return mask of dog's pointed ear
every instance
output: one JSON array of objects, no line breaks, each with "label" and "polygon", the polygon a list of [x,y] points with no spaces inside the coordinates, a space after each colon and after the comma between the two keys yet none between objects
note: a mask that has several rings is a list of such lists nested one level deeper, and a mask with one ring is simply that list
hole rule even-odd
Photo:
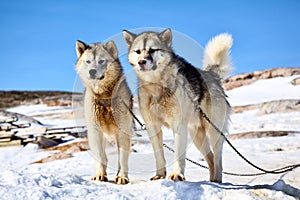
[{"label": "dog's pointed ear", "polygon": [[88,45],[83,42],[79,40],[77,40],[76,43],[76,49],[77,57],[79,58],[88,47]]},{"label": "dog's pointed ear", "polygon": [[136,37],[137,35],[126,30],[124,30],[122,31],[123,35],[123,36],[128,46],[130,47],[132,43]]},{"label": "dog's pointed ear", "polygon": [[170,28],[166,29],[160,33],[159,32],[159,37],[164,41],[165,41],[168,47],[171,47],[172,39],[172,32]]},{"label": "dog's pointed ear", "polygon": [[111,40],[109,41],[108,42],[104,44],[104,47],[109,54],[115,59],[119,58],[118,57],[118,50],[114,42],[114,41]]}]

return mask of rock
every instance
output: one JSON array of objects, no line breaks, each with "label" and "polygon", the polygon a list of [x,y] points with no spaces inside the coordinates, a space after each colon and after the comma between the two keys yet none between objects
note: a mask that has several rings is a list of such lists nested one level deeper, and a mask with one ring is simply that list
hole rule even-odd
[{"label": "rock", "polygon": [[73,153],[84,151],[86,151],[89,149],[88,145],[87,138],[86,138],[81,141],[74,142],[65,144],[58,145],[58,146],[51,147],[44,149],[47,151],[59,151],[57,152],[56,152],[51,155],[41,159],[33,163],[42,163],[49,162],[57,160],[66,159],[73,157]]},{"label": "rock", "polygon": [[247,73],[233,76],[228,78],[224,80],[223,86],[225,90],[230,90],[239,87],[243,86],[248,85],[258,80],[264,79],[268,79],[278,77],[286,77],[300,74],[300,69],[299,67],[297,68],[275,68],[266,70],[251,72],[253,73]]},{"label": "rock", "polygon": [[282,113],[291,112],[300,111],[300,100],[279,100],[275,101],[265,102],[261,104],[260,103],[258,115],[262,115],[274,113]]},{"label": "rock", "polygon": [[30,116],[25,115],[18,113],[8,111],[0,109],[0,116],[4,117],[13,118],[11,117],[16,117],[20,120],[28,122],[27,123],[39,125],[44,125],[41,122]]},{"label": "rock", "polygon": [[300,77],[296,77],[298,78],[293,79],[291,82],[292,85],[297,86],[295,85],[300,85]]},{"label": "rock", "polygon": [[47,148],[55,146],[61,143],[61,142],[58,141],[53,139],[42,136],[37,136],[36,138],[36,142],[39,146],[41,148]]},{"label": "rock", "polygon": [[227,135],[228,139],[238,139],[255,138],[268,137],[272,137],[287,136],[289,134],[299,134],[300,132],[298,131],[250,131],[252,132],[248,132],[233,134]]},{"label": "rock", "polygon": [[66,144],[62,144],[58,146],[47,148],[44,150],[51,151],[60,151],[66,153],[72,153],[84,151],[90,150],[89,149],[87,138],[83,139],[81,140],[83,141],[79,141]]},{"label": "rock", "polygon": [[73,155],[69,153],[59,152],[55,153],[54,154],[47,157],[39,160],[35,162],[33,162],[34,164],[41,163],[51,162],[52,161],[65,159],[73,157]]},{"label": "rock", "polygon": [[237,106],[233,106],[232,109],[232,113],[241,113],[245,111],[257,109],[260,107],[260,104],[255,104],[251,105]]},{"label": "rock", "polygon": [[300,99],[296,99],[294,100],[278,100],[260,103],[261,104],[256,104],[241,106],[236,106],[232,107],[232,112],[235,113],[241,113],[245,111],[257,109],[259,110],[258,115],[262,115],[274,113],[282,113],[291,112],[300,111]]}]

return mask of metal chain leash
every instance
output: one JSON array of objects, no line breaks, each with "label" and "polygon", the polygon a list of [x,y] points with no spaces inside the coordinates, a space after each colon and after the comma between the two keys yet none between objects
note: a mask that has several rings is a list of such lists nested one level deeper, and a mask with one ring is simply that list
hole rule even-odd
[{"label": "metal chain leash", "polygon": [[234,151],[246,162],[253,167],[261,171],[262,171],[262,173],[250,174],[239,174],[227,173],[230,175],[249,176],[253,176],[267,174],[281,174],[286,172],[291,171],[296,168],[300,167],[300,164],[289,165],[281,168],[279,168],[272,170],[267,170],[260,167],[256,165],[252,162],[250,161],[238,151],[228,139],[225,135],[209,118],[201,108],[200,106],[197,106],[197,109],[200,113],[203,118],[219,133]]},{"label": "metal chain leash", "polygon": [[[289,165],[281,168],[279,168],[272,170],[267,170],[260,167],[256,165],[252,162],[250,161],[237,150],[234,146],[228,139],[224,133],[214,124],[202,109],[198,103],[198,97],[192,94],[194,94],[189,86],[189,83],[185,79],[181,82],[177,81],[177,79],[173,77],[175,80],[176,85],[180,84],[183,88],[185,88],[187,96],[189,97],[194,104],[195,108],[206,121],[219,133],[234,151],[246,162],[253,167],[262,172],[261,173],[245,174],[244,174],[225,172],[223,172],[224,174],[236,176],[257,176],[267,174],[281,174],[286,172],[291,171],[296,168],[300,167],[300,164]],[[145,124],[144,124],[137,118],[133,112],[124,101],[123,102],[130,112],[134,118],[139,124],[140,125],[142,130],[146,130],[147,129]],[[188,158],[186,158],[186,160],[198,166],[208,169],[209,168]],[[173,152],[175,151],[170,147],[165,144],[163,144],[164,147]]]},{"label": "metal chain leash", "polygon": [[[235,176],[257,176],[267,174],[263,172],[261,173],[245,174],[238,173],[226,172],[222,172],[223,174]],[[185,159],[190,162],[200,167],[207,169],[210,169],[206,166],[201,164],[200,163],[190,159],[186,157]],[[170,151],[174,153],[175,152],[174,149],[171,148],[171,147],[164,143],[163,146]]]},{"label": "metal chain leash", "polygon": [[[196,108],[204,119],[218,132],[235,152],[246,162],[253,167],[263,172],[259,173],[241,173],[223,172],[223,174],[235,176],[258,176],[268,174],[281,174],[286,172],[291,171],[296,168],[300,167],[300,164],[295,164],[272,170],[267,170],[260,167],[256,165],[250,161],[238,151],[228,139],[225,135],[209,118],[206,114],[201,108],[202,107],[198,106]],[[124,101],[122,101],[136,121],[138,122],[141,127],[142,130],[146,130],[146,125],[142,123]],[[208,167],[188,158],[186,158],[186,160],[198,166],[203,168],[208,169]],[[170,147],[166,144],[163,144],[164,147],[170,151],[174,153],[176,151]]]},{"label": "metal chain leash", "polygon": [[137,117],[134,113],[133,114],[132,108],[129,107],[124,101],[125,100],[121,100],[122,102],[129,111],[130,113],[139,124],[141,126],[141,130],[146,130],[146,124],[143,124]]}]

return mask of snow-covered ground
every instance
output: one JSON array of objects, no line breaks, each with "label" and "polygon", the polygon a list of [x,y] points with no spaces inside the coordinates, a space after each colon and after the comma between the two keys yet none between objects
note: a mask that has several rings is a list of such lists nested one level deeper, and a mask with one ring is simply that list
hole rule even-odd
[{"label": "snow-covered ground", "polygon": [[[186,168],[186,182],[175,182],[169,180],[149,181],[150,177],[155,173],[155,163],[152,149],[147,137],[133,137],[132,152],[129,161],[129,176],[131,183],[119,186],[113,183],[93,182],[89,180],[94,174],[94,161],[89,151],[73,153],[74,157],[40,164],[32,164],[32,163],[53,153],[39,149],[36,145],[30,144],[24,147],[8,147],[0,148],[0,199],[281,199],[300,199],[300,168],[284,174],[276,175],[266,175],[255,177],[239,177],[224,175],[222,184],[208,182],[208,171],[188,162]],[[232,140],[233,144],[250,160],[262,167],[268,169],[278,168],[291,164],[300,163],[300,134],[290,134],[287,136]],[[253,84],[235,89],[227,93],[232,105],[243,105],[281,99],[300,99],[300,87],[289,85],[290,78],[276,78],[268,80],[260,80]],[[257,109],[232,115],[232,124],[229,133],[236,133],[257,130],[277,130],[300,131],[300,112],[279,113],[257,116]],[[22,113],[36,118],[43,123],[49,126],[62,126],[81,125],[82,121],[68,119],[62,120],[53,116],[61,110],[68,112],[70,108],[49,107],[38,105],[33,106],[25,106],[9,109],[9,111]],[[253,173],[258,172],[238,157],[229,146],[225,143],[223,155],[223,171],[241,173]],[[117,171],[117,152],[115,146],[108,146],[107,151],[109,163],[108,170],[108,178],[112,181]],[[202,156],[189,139],[187,157],[206,165]],[[167,170],[169,174],[172,170],[173,162],[173,153],[165,149],[165,155],[167,162]],[[168,129],[164,129],[164,142],[172,146],[172,134]]]},{"label": "snow-covered ground", "polygon": [[231,105],[234,106],[247,105],[260,103],[268,101],[284,99],[300,99],[300,85],[295,86],[289,82],[300,76],[298,75],[288,77],[280,77],[269,79],[263,80],[259,80],[249,85],[244,86],[233,89],[234,90],[227,91],[228,99]]}]

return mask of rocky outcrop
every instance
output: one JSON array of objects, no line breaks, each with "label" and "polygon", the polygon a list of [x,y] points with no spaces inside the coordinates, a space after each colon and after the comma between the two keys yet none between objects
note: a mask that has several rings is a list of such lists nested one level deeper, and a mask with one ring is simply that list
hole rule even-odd
[{"label": "rocky outcrop", "polygon": [[228,139],[244,139],[253,138],[270,137],[275,137],[286,136],[290,134],[299,134],[300,132],[298,131],[250,131],[252,132],[239,133],[227,135]]},{"label": "rocky outcrop", "polygon": [[249,105],[241,106],[236,106],[232,108],[232,112],[235,113],[240,113],[248,110],[252,110],[257,109],[259,110],[257,114],[260,115],[270,114],[275,113],[282,113],[291,112],[300,111],[300,98],[299,100],[295,99],[297,100],[280,100],[265,102],[258,104]]},{"label": "rocky outcrop", "polygon": [[296,85],[300,85],[300,77],[298,77],[294,79],[291,81],[291,84],[295,86]]},{"label": "rocky outcrop", "polygon": [[270,114],[274,113],[278,113],[293,112],[300,111],[300,99],[298,100],[279,100],[275,101],[265,102],[261,104],[259,110],[258,115]]},{"label": "rocky outcrop", "polygon": [[18,119],[22,121],[26,121],[27,123],[39,125],[44,125],[41,122],[30,116],[25,115],[18,113],[12,112],[5,110],[0,109],[0,116],[8,118],[12,118],[16,117]]},{"label": "rocky outcrop", "polygon": [[[258,80],[264,79],[268,79],[278,77],[286,77],[300,74],[300,69],[299,67],[297,68],[276,68],[248,73],[233,76],[226,79],[223,84],[225,90],[229,90],[246,85],[248,85]],[[299,84],[300,80],[295,80],[295,84]]]},{"label": "rocky outcrop", "polygon": [[22,105],[28,105],[45,104],[49,106],[71,106],[75,104],[80,104],[81,101],[82,103],[82,96],[84,96],[80,93],[63,92],[57,91],[0,91],[0,108],[8,108],[17,106]]},{"label": "rocky outcrop", "polygon": [[[251,84],[258,80],[274,78],[279,77],[289,77],[295,75],[300,75],[300,67],[296,68],[276,68],[248,73],[237,75],[230,77],[224,81],[223,86],[225,90],[231,90],[235,88]],[[296,100],[281,100],[265,102],[258,104],[249,105],[241,106],[236,106],[232,108],[233,113],[240,113],[248,110],[259,109],[258,115],[261,115],[275,113],[281,113],[285,112],[300,111],[300,99]],[[291,85],[300,85],[300,77],[297,77],[291,81]]]}]

